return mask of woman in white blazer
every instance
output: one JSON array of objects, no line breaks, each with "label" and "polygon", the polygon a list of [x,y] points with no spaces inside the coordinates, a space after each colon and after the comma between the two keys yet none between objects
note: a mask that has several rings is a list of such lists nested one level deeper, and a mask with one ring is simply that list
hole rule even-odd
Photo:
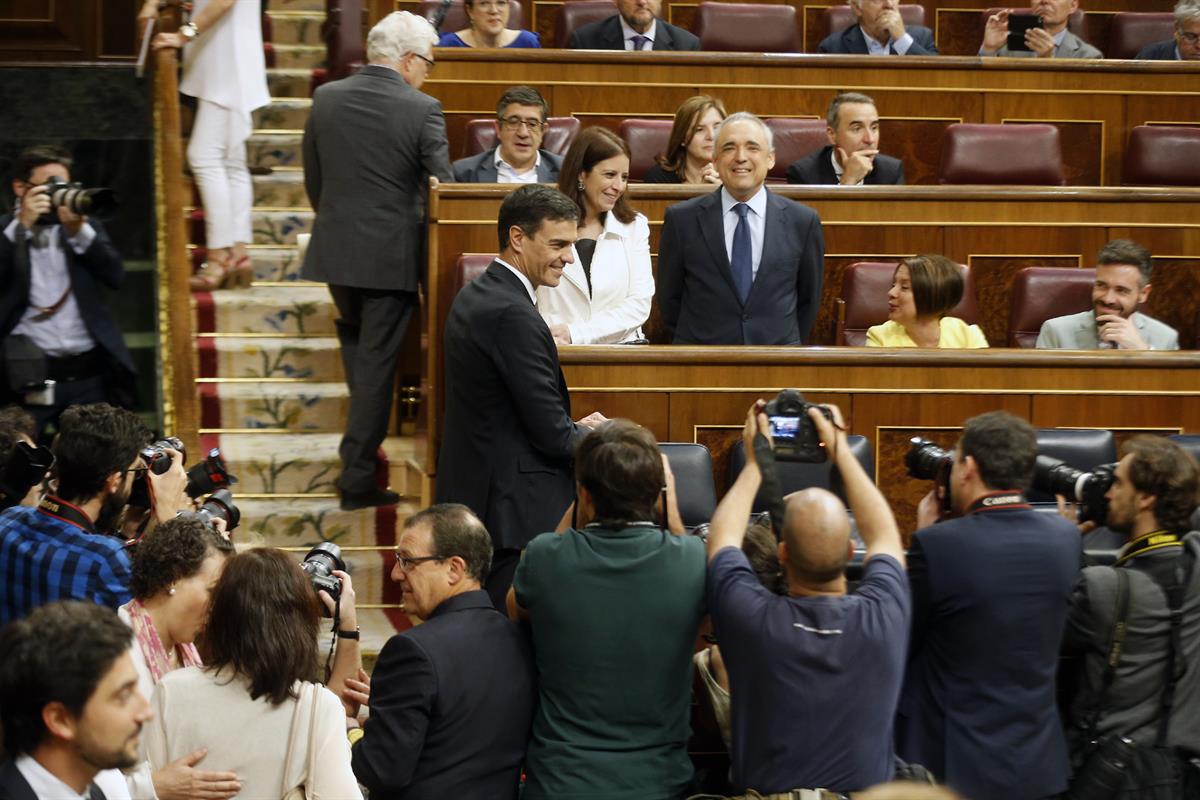
[{"label": "woman in white blazer", "polygon": [[649,316],[655,288],[650,259],[648,222],[645,216],[630,209],[626,200],[630,158],[626,143],[606,128],[591,127],[578,134],[565,156],[559,176],[559,189],[575,201],[580,211],[577,242],[573,248],[573,263],[567,265],[558,286],[538,288],[538,308],[559,344],[600,344],[630,342],[644,338],[641,327]]},{"label": "woman in white blazer", "polygon": [[[193,290],[206,291],[233,285],[249,285],[252,269],[246,245],[252,240],[251,217],[253,190],[246,160],[246,142],[252,131],[251,112],[269,102],[262,37],[260,0],[195,0],[191,20],[176,33],[158,33],[153,46],[182,48],[183,76],[180,91],[199,100],[186,155],[200,192],[205,214],[208,262],[192,280]],[[156,13],[156,0],[147,0],[139,17],[143,19]]]}]

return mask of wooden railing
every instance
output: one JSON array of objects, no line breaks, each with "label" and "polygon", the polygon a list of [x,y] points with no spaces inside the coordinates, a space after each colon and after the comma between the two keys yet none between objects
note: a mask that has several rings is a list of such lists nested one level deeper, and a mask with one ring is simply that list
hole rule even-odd
[{"label": "wooden railing", "polygon": [[[158,314],[164,431],[181,438],[189,450],[195,452],[198,445],[199,409],[195,383],[196,374],[193,347],[193,318],[189,285],[190,267],[187,251],[187,233],[184,208],[188,201],[184,183],[184,162],[178,80],[178,51],[170,47],[151,53],[148,66],[153,70],[154,154],[158,293]],[[170,0],[160,12],[158,31],[176,31],[180,24],[178,0]]]}]

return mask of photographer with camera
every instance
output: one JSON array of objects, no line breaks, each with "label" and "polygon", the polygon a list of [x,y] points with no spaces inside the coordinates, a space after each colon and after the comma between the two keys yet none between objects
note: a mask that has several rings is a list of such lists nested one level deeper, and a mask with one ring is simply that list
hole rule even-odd
[{"label": "photographer with camera", "polygon": [[[765,795],[820,788],[838,792],[855,792],[892,778],[896,768],[892,742],[892,722],[902,679],[909,620],[909,598],[902,541],[889,506],[851,451],[837,407],[798,406],[799,419],[788,423],[759,401],[749,409],[743,433],[747,463],[713,515],[708,540],[708,605],[729,676],[732,707],[732,782],[736,793],[754,790]],[[840,499],[824,489],[812,488],[788,496],[778,550],[788,586],[784,596],[765,589],[741,549],[751,508],[764,476],[754,441],[769,441],[772,423],[776,430],[807,430],[839,472],[867,552],[862,584],[849,594],[844,571],[852,552],[850,520]]]},{"label": "photographer with camera", "polygon": [[12,188],[18,202],[14,213],[0,217],[0,286],[6,287],[0,298],[0,330],[5,368],[0,387],[0,402],[18,402],[33,414],[43,441],[65,408],[74,404],[105,402],[131,407],[136,397],[134,364],[120,331],[103,299],[101,287],[119,288],[124,280],[123,262],[100,223],[85,213],[112,203],[108,190],[80,190],[70,185],[71,157],[58,147],[41,146],[28,149],[16,160]]},{"label": "photographer with camera", "polygon": [[[1037,452],[1036,432],[1027,422],[1001,410],[969,418],[952,454],[921,442],[908,462],[916,477],[937,478],[939,486],[922,500],[908,560],[913,602],[913,626],[908,668],[896,718],[896,746],[901,757],[921,763],[952,788],[973,800],[1007,800],[1050,797],[1066,789],[1069,774],[1066,745],[1055,703],[1055,675],[1068,598],[1080,566],[1081,548],[1078,530],[1060,516],[1036,513],[1023,497],[1032,480]],[[939,493],[957,518],[939,521]]]},{"label": "photographer with camera", "polygon": [[[1075,776],[1070,798],[1144,797],[1161,779],[1174,783],[1177,794],[1152,796],[1196,797],[1181,791],[1180,783],[1185,758],[1200,756],[1200,672],[1195,668],[1200,658],[1200,572],[1194,568],[1200,549],[1200,533],[1190,532],[1190,517],[1200,502],[1200,467],[1186,451],[1166,438],[1141,434],[1125,442],[1108,492],[1106,526],[1128,538],[1114,565],[1085,567],[1071,595],[1062,649],[1065,656],[1082,656],[1081,671],[1066,709],[1066,732]],[[1126,769],[1109,773],[1112,763],[1125,763]]]},{"label": "photographer with camera", "polygon": [[68,408],[60,418],[60,430],[53,447],[55,488],[36,508],[16,507],[0,512],[0,572],[7,584],[0,602],[0,625],[25,616],[35,607],[61,599],[89,600],[115,609],[129,600],[130,561],[122,540],[112,536],[136,480],[147,481],[152,516],[159,524],[175,517],[178,511],[188,506],[185,490],[187,480],[178,451],[167,451],[172,463],[167,471],[157,475],[144,464],[141,452],[150,439],[148,430],[134,413],[102,403]]}]

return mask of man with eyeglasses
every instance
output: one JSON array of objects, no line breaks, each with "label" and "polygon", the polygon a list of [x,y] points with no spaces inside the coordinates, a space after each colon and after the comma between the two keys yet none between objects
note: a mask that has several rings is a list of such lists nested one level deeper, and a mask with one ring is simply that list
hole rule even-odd
[{"label": "man with eyeglasses", "polygon": [[553,183],[557,180],[562,161],[561,157],[540,148],[546,127],[549,106],[537,90],[527,86],[518,86],[507,89],[497,104],[496,128],[499,145],[482,153],[457,160],[453,165],[455,180],[464,183]]},{"label": "man with eyeglasses", "polygon": [[58,600],[69,599],[89,601],[115,608],[129,601],[130,562],[122,540],[110,535],[128,501],[134,479],[149,479],[155,521],[164,523],[186,506],[186,477],[179,452],[171,451],[172,467],[161,476],[147,471],[139,452],[150,440],[149,432],[134,413],[104,404],[70,407],[60,417],[60,431],[53,445],[55,488],[36,507],[16,506],[0,514],[0,627],[27,614],[33,609]]},{"label": "man with eyeglasses", "polygon": [[1200,60],[1200,0],[1179,0],[1174,9],[1175,29],[1174,38],[1146,45],[1135,57],[1139,60]]},{"label": "man with eyeglasses", "polygon": [[369,717],[360,731],[354,715],[348,719],[348,735],[352,743],[352,766],[358,781],[370,789],[372,798],[418,800],[461,797],[515,800],[535,704],[534,661],[524,632],[497,611],[480,585],[491,563],[492,540],[481,522],[467,507],[456,504],[434,505],[408,518],[399,537],[392,577],[402,588],[405,611],[422,619],[424,623],[392,637],[384,646],[370,681],[351,681],[347,701],[369,704]]},{"label": "man with eyeglasses", "polygon": [[337,330],[350,398],[345,432],[338,449],[343,469],[336,483],[344,511],[396,504],[400,495],[376,484],[376,454],[387,433],[399,356],[409,319],[417,305],[418,278],[422,270],[426,189],[429,175],[452,182],[444,117],[439,101],[419,91],[434,67],[432,52],[438,36],[427,20],[407,12],[392,12],[372,28],[367,39],[367,65],[349,77],[321,86],[315,93],[303,140],[305,189],[316,216],[301,275],[307,279],[327,283],[339,314]]}]

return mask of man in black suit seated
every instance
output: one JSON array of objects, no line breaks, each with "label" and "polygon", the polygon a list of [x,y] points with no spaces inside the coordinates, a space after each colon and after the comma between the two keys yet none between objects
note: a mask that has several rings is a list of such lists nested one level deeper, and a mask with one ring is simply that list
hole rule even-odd
[{"label": "man in black suit seated", "polygon": [[557,181],[562,161],[561,157],[540,148],[546,128],[548,104],[536,89],[526,86],[517,86],[509,89],[502,95],[497,105],[496,129],[499,142],[498,146],[476,155],[457,160],[452,164],[455,181],[462,183],[552,183]]},{"label": "man in black suit seated", "polygon": [[859,185],[897,185],[905,183],[902,161],[879,153],[880,131],[878,113],[873,99],[865,94],[846,92],[836,96],[830,104],[827,114],[827,136],[831,144],[790,164],[787,174],[788,182],[793,184],[854,186]]},{"label": "man in black suit seated", "polygon": [[463,288],[452,302],[443,337],[446,395],[443,437],[437,466],[436,501],[464,503],[482,519],[496,548],[485,587],[498,608],[502,610],[522,548],[538,534],[554,530],[574,498],[573,455],[578,439],[606,418],[596,412],[576,423],[571,421],[569,396],[551,331],[536,310],[536,288],[559,285],[565,265],[571,262],[579,212],[575,203],[556,189],[536,184],[519,187],[500,206],[498,225],[500,255],[481,276]]},{"label": "man in black suit seated", "polygon": [[938,55],[932,31],[925,27],[915,25],[906,29],[899,10],[899,0],[849,0],[849,4],[857,20],[856,24],[840,32],[832,33],[819,44],[818,52],[825,54],[890,55]]},{"label": "man in black suit seated", "polygon": [[567,45],[569,49],[620,50],[699,51],[699,39],[688,31],[660,20],[662,0],[616,0],[619,14],[604,20],[581,27],[572,34]]},{"label": "man in black suit seated", "polygon": [[659,251],[656,298],[669,339],[676,344],[800,345],[807,339],[819,306],[823,273],[824,242],[820,221],[814,210],[769,192],[763,184],[775,159],[772,132],[756,115],[741,111],[725,119],[718,131],[713,160],[724,185],[718,190],[674,205],[666,210]]},{"label": "man in black suit seated", "polygon": [[368,703],[371,713],[362,730],[353,716],[348,720],[353,770],[358,780],[378,799],[435,800],[452,797],[515,800],[536,702],[533,656],[527,638],[517,625],[498,612],[480,585],[491,564],[492,542],[480,520],[464,505],[435,505],[408,518],[399,537],[392,579],[402,585],[405,609],[422,619],[424,623],[394,636],[384,646],[370,680],[349,681],[345,698],[351,706]]},{"label": "man in black suit seated", "polygon": [[1172,39],[1146,45],[1135,57],[1139,60],[1200,60],[1200,0],[1179,0],[1174,8],[1175,24],[1175,33]]}]

